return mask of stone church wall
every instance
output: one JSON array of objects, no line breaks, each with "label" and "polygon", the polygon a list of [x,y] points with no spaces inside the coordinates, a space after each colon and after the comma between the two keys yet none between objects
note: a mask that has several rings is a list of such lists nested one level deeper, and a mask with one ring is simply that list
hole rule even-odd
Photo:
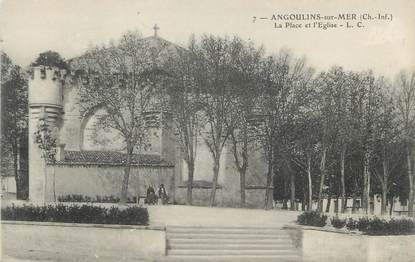
[{"label": "stone church wall", "polygon": [[[55,184],[55,191],[56,197],[73,194],[78,194],[91,197],[102,196],[120,196],[121,187],[123,178],[124,170],[122,167],[77,166],[62,165],[60,166],[49,166],[47,174],[47,185],[48,199],[53,200],[53,184]],[[152,185],[156,190],[160,184],[164,184],[170,197],[174,197],[174,172],[173,168],[163,167],[131,167],[128,194],[130,198],[137,195],[144,196],[148,185]]]},{"label": "stone church wall", "polygon": [[[240,200],[238,192],[233,192],[223,187],[217,189],[216,192],[215,202],[215,206],[230,207],[235,207],[239,206]],[[209,206],[210,200],[211,188],[194,188],[192,193],[193,205],[202,206]],[[179,204],[185,204],[186,200],[187,188],[181,187],[177,189],[176,196],[176,202]]]},{"label": "stone church wall", "polygon": [[248,188],[250,189],[246,189],[246,207],[251,208],[263,208],[265,204],[265,189],[263,188]]},{"label": "stone church wall", "polygon": [[62,117],[63,119],[63,125],[60,132],[59,142],[66,145],[65,148],[67,150],[80,150],[80,127],[82,118],[81,118],[79,106],[79,99],[76,87],[69,84],[66,84],[64,90],[64,113]]},{"label": "stone church wall", "polygon": [[[221,166],[218,179],[220,187],[216,190],[215,205],[217,206],[230,207],[239,207],[241,195],[240,190],[240,175],[236,169],[232,152],[226,147],[223,152]],[[246,174],[246,206],[252,208],[264,208],[265,186],[265,171],[266,166],[259,151],[251,152],[251,155],[249,161],[250,164]],[[211,188],[194,188],[192,193],[193,205],[208,206],[210,200]],[[212,175],[211,160],[209,155],[206,155],[201,158],[205,160],[205,165],[210,166],[203,169],[204,173],[203,177],[207,181],[211,181]],[[187,188],[183,186],[178,187],[176,193],[176,202],[179,204],[185,204],[186,202]],[[201,169],[196,169],[195,176],[196,180],[201,175],[196,172]],[[187,174],[184,174],[185,176],[184,180],[187,180]]]}]

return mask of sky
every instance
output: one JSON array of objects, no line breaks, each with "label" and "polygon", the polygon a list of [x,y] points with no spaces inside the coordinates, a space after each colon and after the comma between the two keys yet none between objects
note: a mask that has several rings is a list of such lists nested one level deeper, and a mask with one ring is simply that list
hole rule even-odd
[{"label": "sky", "polygon": [[[309,64],[319,70],[324,70],[333,65],[343,66],[347,70],[363,70],[372,69],[378,74],[392,76],[402,69],[415,71],[415,0],[397,0],[393,1],[383,0],[299,0],[295,1],[281,0],[228,0],[224,1],[214,0],[207,1],[185,0],[7,0],[0,0],[0,29],[1,47],[17,65],[26,66],[32,62],[41,51],[55,50],[68,59],[80,55],[90,46],[108,43],[111,39],[116,40],[126,31],[138,29],[145,36],[154,35],[153,25],[157,23],[159,36],[174,43],[185,46],[192,34],[199,36],[203,34],[238,36],[264,46],[269,54],[278,52],[282,48],[289,48],[296,56],[305,56]],[[322,30],[318,29],[275,29],[269,19],[274,14],[298,14],[317,13],[336,16],[341,13],[373,14],[382,13],[392,14],[392,22],[371,21],[363,28]],[[267,20],[257,20],[253,23],[253,16],[269,18]]]}]

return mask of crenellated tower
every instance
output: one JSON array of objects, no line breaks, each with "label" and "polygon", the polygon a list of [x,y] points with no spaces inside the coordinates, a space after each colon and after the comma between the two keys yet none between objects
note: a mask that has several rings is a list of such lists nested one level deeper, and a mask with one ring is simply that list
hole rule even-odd
[{"label": "crenellated tower", "polygon": [[[40,124],[46,124],[54,134],[59,134],[59,130],[62,124],[62,117],[64,113],[63,94],[64,79],[66,75],[66,70],[53,67],[38,66],[32,68],[32,75],[29,79],[28,84],[29,118],[29,200],[32,202],[47,202],[53,200],[53,191],[50,185],[54,182],[48,180],[46,161],[41,157],[42,153],[37,142],[35,140],[35,134],[38,129]],[[59,138],[56,143],[59,144]]]}]

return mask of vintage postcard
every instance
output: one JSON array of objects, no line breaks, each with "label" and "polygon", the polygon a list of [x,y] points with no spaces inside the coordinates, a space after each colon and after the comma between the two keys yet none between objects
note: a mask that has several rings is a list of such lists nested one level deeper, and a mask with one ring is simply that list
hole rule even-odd
[{"label": "vintage postcard", "polygon": [[198,1],[194,0],[1,0],[0,4],[1,134],[1,261],[270,261],[409,262],[415,259],[415,0],[298,0],[227,0]]}]

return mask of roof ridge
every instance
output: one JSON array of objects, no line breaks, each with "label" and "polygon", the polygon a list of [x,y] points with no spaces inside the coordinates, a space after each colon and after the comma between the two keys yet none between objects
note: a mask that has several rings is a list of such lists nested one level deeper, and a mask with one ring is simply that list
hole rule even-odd
[{"label": "roof ridge", "polygon": [[[88,152],[105,153],[112,153],[123,154],[127,154],[127,153],[119,151],[111,150],[66,150],[65,148],[65,152]],[[159,154],[149,153],[133,153],[133,155],[144,155],[155,156],[159,156]]]},{"label": "roof ridge", "polygon": [[[117,151],[93,150],[65,150],[65,159],[57,164],[80,165],[106,165],[121,166],[125,164],[126,158],[126,153]],[[174,166],[174,164],[167,161],[160,156],[162,155],[156,154],[137,153],[133,155],[131,164],[137,166]]]}]

